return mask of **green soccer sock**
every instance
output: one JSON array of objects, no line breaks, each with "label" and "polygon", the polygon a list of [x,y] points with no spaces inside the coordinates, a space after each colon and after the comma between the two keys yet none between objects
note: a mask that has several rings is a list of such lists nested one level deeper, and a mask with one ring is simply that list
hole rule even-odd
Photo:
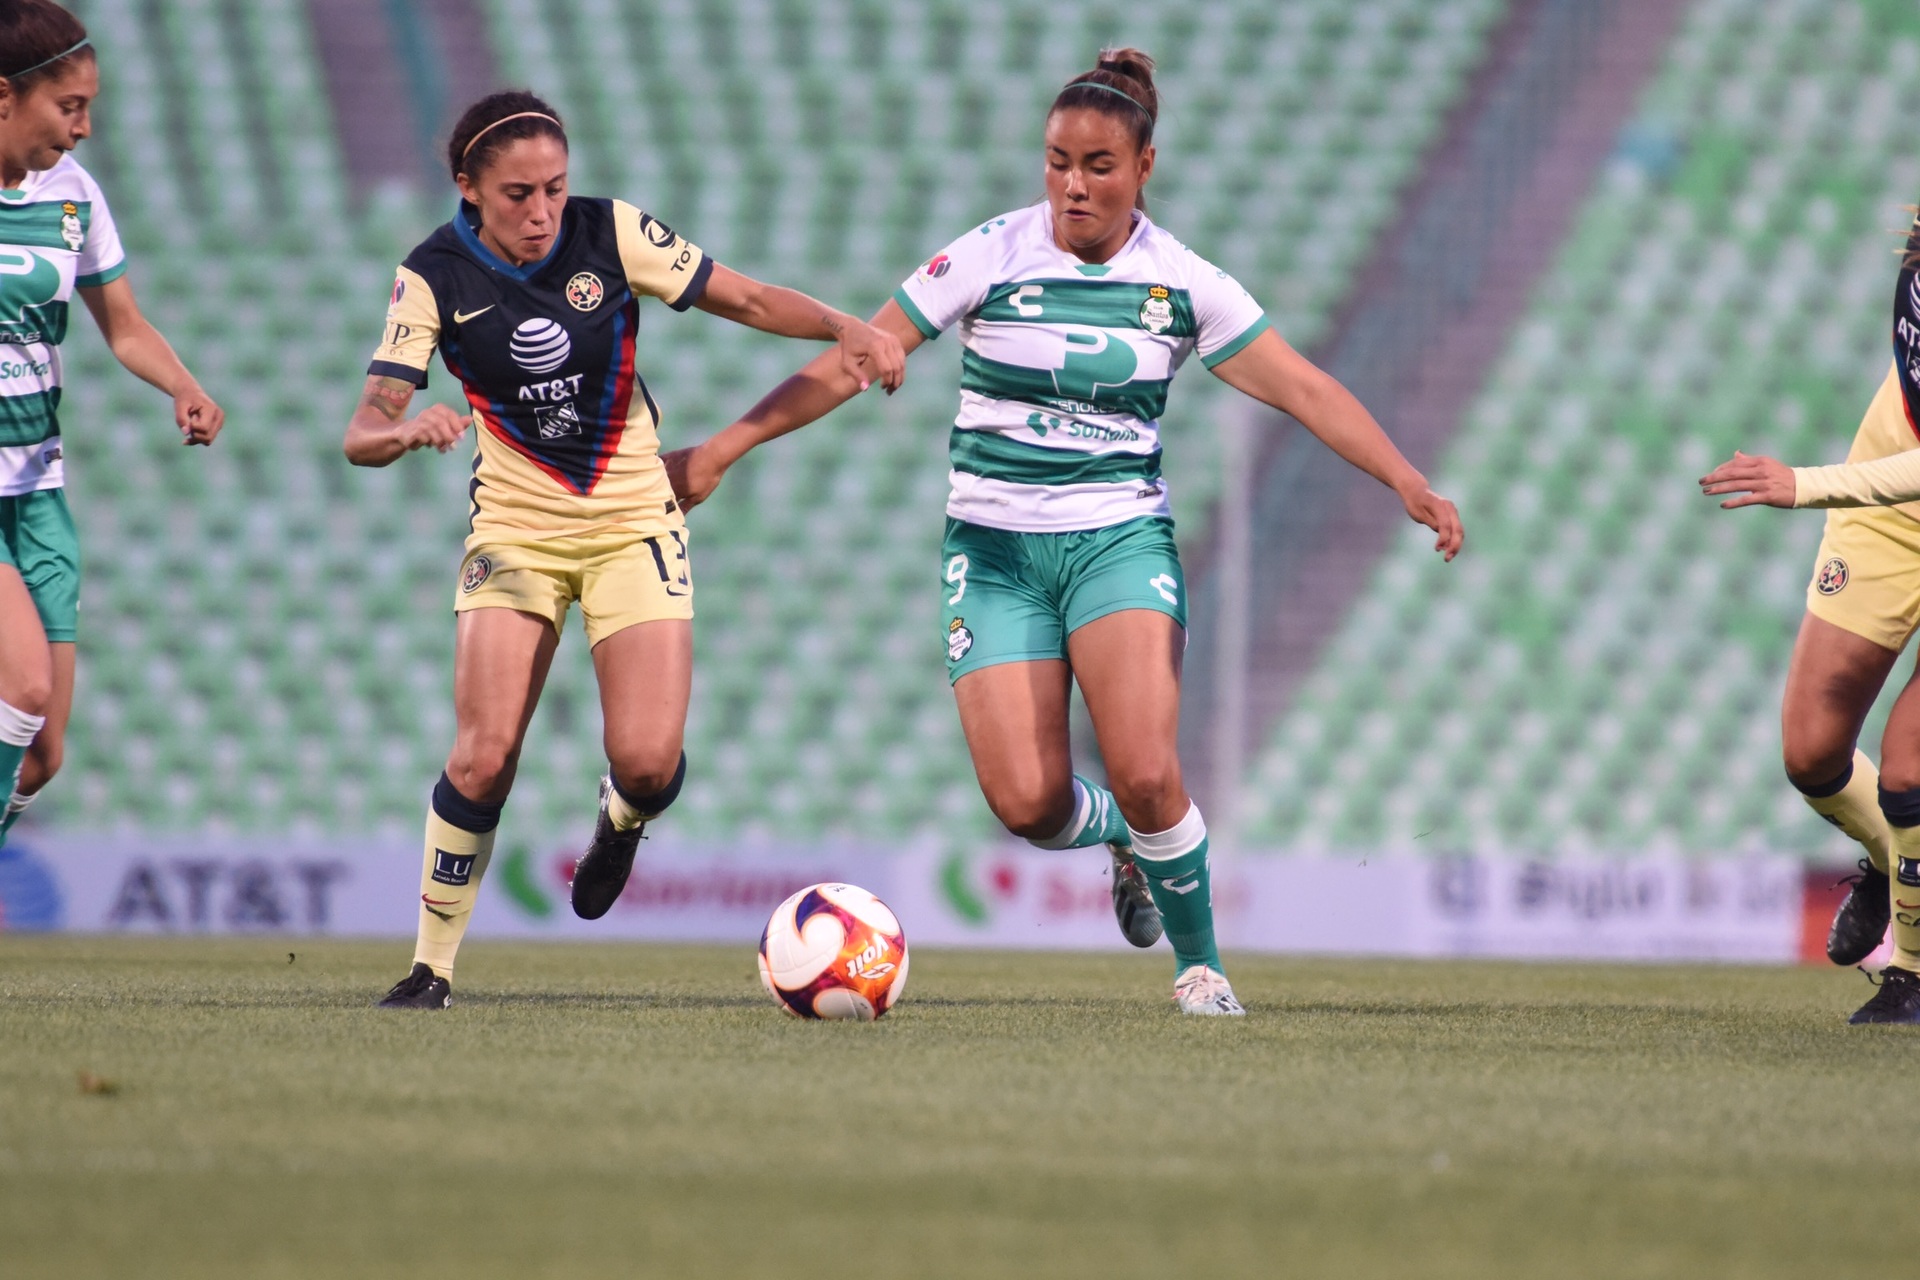
[{"label": "green soccer sock", "polygon": [[2,844],[7,833],[34,799],[34,795],[22,795],[16,791],[11,796],[4,809],[0,809],[0,844]]},{"label": "green soccer sock", "polygon": [[1147,877],[1149,889],[1176,957],[1177,972],[1199,964],[1224,973],[1216,942],[1212,905],[1206,829],[1198,807],[1191,805],[1185,817],[1174,828],[1158,833],[1130,832],[1136,864]]},{"label": "green soccer sock", "polygon": [[1073,778],[1074,810],[1066,826],[1052,838],[1028,841],[1037,847],[1050,850],[1077,848],[1112,842],[1126,845],[1131,838],[1128,828],[1110,791],[1075,774]]}]

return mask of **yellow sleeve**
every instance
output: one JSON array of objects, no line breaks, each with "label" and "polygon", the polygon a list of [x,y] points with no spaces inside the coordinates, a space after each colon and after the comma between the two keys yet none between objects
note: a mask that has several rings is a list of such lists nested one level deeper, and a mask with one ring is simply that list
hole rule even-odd
[{"label": "yellow sleeve", "polygon": [[617,246],[629,284],[635,294],[658,297],[675,310],[685,311],[702,296],[714,264],[703,251],[674,232],[670,227],[628,203],[613,201]]},{"label": "yellow sleeve", "polygon": [[440,322],[438,304],[426,279],[402,265],[398,270],[387,314],[383,338],[373,357],[368,370],[369,375],[398,378],[421,388],[427,384],[427,369],[437,345]]},{"label": "yellow sleeve", "polygon": [[1795,508],[1892,506],[1920,500],[1920,448],[1869,461],[1825,466],[1793,468],[1795,480]]}]

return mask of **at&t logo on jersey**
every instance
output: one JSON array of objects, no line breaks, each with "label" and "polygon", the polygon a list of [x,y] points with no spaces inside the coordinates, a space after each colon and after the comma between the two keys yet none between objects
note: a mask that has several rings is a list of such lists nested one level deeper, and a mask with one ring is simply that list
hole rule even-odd
[{"label": "at&t logo on jersey", "polygon": [[539,374],[552,372],[565,364],[571,353],[571,341],[566,329],[552,319],[535,318],[524,321],[515,328],[510,343],[510,352],[514,361],[529,372]]}]

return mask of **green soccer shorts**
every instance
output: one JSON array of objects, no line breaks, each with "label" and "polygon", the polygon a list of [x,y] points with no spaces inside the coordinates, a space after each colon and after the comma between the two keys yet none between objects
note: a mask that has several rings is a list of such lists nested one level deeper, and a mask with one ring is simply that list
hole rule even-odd
[{"label": "green soccer shorts", "polygon": [[1099,529],[1058,533],[1032,533],[1001,530],[948,518],[942,552],[942,639],[946,648],[950,683],[973,670],[1004,663],[1067,658],[1067,637],[1086,623],[1122,610],[1149,609],[1172,616],[1184,629],[1187,621],[1184,578],[1169,518],[1146,517]]},{"label": "green soccer shorts", "polygon": [[63,490],[55,488],[0,498],[0,562],[19,571],[34,601],[49,642],[75,642],[77,635],[81,565],[77,533]]}]

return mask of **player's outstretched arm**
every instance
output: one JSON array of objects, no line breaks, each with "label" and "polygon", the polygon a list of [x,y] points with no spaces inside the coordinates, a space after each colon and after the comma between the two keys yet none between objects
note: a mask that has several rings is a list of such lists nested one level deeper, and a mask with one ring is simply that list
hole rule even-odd
[{"label": "player's outstretched arm", "polygon": [[1768,457],[1739,453],[1700,480],[1702,492],[1709,496],[1734,495],[1719,503],[1725,509],[1756,505],[1809,508],[1856,507],[1894,505],[1920,501],[1920,450],[1911,450],[1882,458],[1856,463],[1794,468]]},{"label": "player's outstretched arm", "polygon": [[900,386],[904,375],[905,352],[897,338],[883,330],[830,307],[797,290],[763,283],[715,263],[705,289],[694,305],[707,312],[762,331],[788,337],[838,342],[840,363],[861,392],[878,380],[890,394]]},{"label": "player's outstretched arm", "polygon": [[1719,504],[1724,510],[1761,504],[1789,509],[1795,505],[1797,487],[1794,469],[1770,457],[1750,455],[1737,451],[1733,458],[1717,467],[1699,481],[1703,494],[1710,496],[1733,495]]},{"label": "player's outstretched arm", "polygon": [[192,376],[162,334],[140,312],[130,282],[123,276],[102,285],[82,287],[78,291],[117,360],[129,371],[173,398],[176,423],[185,445],[210,445],[223,427],[225,413]]},{"label": "player's outstretched arm", "polygon": [[[840,356],[830,352],[820,355],[761,399],[747,414],[703,443],[666,454],[663,459],[678,500],[684,509],[694,507],[711,495],[730,466],[757,446],[814,422],[855,396],[868,385]],[[897,346],[903,359],[924,341],[923,335],[895,302],[890,300],[879,310],[870,325]]]},{"label": "player's outstretched arm", "polygon": [[345,457],[355,466],[383,467],[412,450],[431,447],[444,454],[458,442],[468,427],[468,419],[446,404],[432,404],[415,417],[406,417],[415,388],[412,383],[400,378],[375,375],[367,377],[361,401],[348,423],[344,444]]},{"label": "player's outstretched arm", "polygon": [[1450,562],[1464,544],[1464,530],[1454,503],[1432,492],[1425,477],[1407,461],[1364,406],[1336,379],[1319,369],[1269,329],[1239,352],[1212,368],[1215,374],[1245,394],[1293,416],[1340,457],[1394,490],[1411,518],[1436,532],[1435,548]]}]

